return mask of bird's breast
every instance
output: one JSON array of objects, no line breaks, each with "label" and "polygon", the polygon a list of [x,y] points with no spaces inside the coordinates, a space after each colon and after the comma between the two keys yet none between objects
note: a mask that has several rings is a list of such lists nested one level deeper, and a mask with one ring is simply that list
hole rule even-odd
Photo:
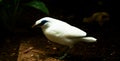
[{"label": "bird's breast", "polygon": [[62,39],[62,33],[58,32],[54,30],[47,30],[45,31],[44,32],[45,36],[50,40],[56,42]]},{"label": "bird's breast", "polygon": [[51,29],[53,30],[50,29],[46,29],[48,30],[44,31],[45,36],[51,41],[59,44],[64,45],[71,46],[72,45],[72,41],[66,38],[62,32],[56,32],[58,31]]}]

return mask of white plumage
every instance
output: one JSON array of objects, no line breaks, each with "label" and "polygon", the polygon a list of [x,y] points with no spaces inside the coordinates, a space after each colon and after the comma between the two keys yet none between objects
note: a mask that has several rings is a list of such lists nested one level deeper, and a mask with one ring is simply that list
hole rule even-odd
[{"label": "white plumage", "polygon": [[97,39],[93,37],[86,37],[87,33],[86,32],[82,30],[67,23],[63,21],[49,17],[46,17],[42,18],[40,20],[36,21],[34,25],[33,26],[33,27],[37,26],[42,28],[42,30],[44,33],[44,34],[49,40],[60,44],[63,45],[69,46],[71,49],[73,46],[73,45],[79,42],[96,42]]},{"label": "white plumage", "polygon": [[[82,41],[89,42],[96,42],[97,39],[92,37],[86,37],[87,33],[86,32],[82,30],[67,23],[59,20],[57,19],[52,18],[48,17],[44,17],[44,18],[39,19],[41,20],[36,21],[34,25],[33,24],[33,28],[35,26],[41,27],[43,32],[44,32],[45,36],[51,41],[64,45],[66,45],[70,47],[71,47],[76,43],[81,41],[82,43]],[[43,25],[40,25],[41,24]]]}]

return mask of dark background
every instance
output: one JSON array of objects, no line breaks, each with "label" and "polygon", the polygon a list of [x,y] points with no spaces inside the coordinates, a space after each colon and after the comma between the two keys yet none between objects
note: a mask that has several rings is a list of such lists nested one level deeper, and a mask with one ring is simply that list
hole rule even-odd
[{"label": "dark background", "polygon": [[[15,27],[14,30],[8,30],[3,24],[1,20],[0,25],[1,29],[0,33],[1,41],[0,39],[1,48],[1,52],[4,47],[2,46],[6,46],[6,38],[20,37],[29,36],[40,35],[42,33],[40,28],[40,32],[35,29],[32,29],[31,27],[34,23],[37,20],[43,17],[48,16],[56,18],[69,23],[84,30],[89,34],[87,35],[92,35],[97,38],[98,38],[98,41],[97,46],[101,48],[106,48],[107,51],[109,51],[105,53],[108,54],[112,51],[116,51],[114,52],[116,53],[107,60],[109,61],[109,59],[117,61],[120,57],[120,52],[119,54],[120,48],[119,49],[120,44],[120,40],[119,36],[120,32],[119,28],[119,5],[118,1],[112,0],[42,0],[46,5],[49,10],[50,14],[48,15],[47,15],[43,13],[38,10],[34,9],[30,7],[24,7],[25,10],[23,12],[20,19],[15,23]],[[84,17],[88,17],[92,15],[93,13],[97,12],[101,12],[103,11],[109,13],[110,17],[110,19],[107,24],[103,25],[102,27],[97,24],[84,24],[82,21]],[[11,41],[11,43],[17,43],[19,46],[19,41]],[[108,56],[110,55],[105,55],[105,57]],[[28,0],[24,1],[23,2],[23,3],[27,1]],[[102,2],[100,5],[99,2]]]}]

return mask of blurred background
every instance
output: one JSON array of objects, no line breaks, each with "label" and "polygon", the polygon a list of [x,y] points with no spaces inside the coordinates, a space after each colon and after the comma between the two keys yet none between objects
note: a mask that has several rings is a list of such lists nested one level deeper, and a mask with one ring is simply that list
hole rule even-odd
[{"label": "blurred background", "polygon": [[[15,61],[16,61],[18,57],[19,47],[21,43],[21,40],[26,40],[24,39],[28,38],[28,41],[31,37],[40,36],[44,36],[42,33],[41,29],[32,29],[31,27],[34,23],[37,20],[43,17],[49,16],[55,18],[65,21],[71,24],[72,25],[82,29],[88,33],[88,35],[91,35],[97,38],[98,40],[99,41],[95,44],[94,44],[96,47],[95,51],[100,50],[98,55],[95,55],[94,53],[95,56],[91,58],[89,56],[89,60],[85,59],[86,55],[84,58],[84,61],[90,61],[96,58],[101,60],[102,61],[118,61],[120,57],[120,47],[119,49],[120,44],[120,40],[119,36],[120,32],[119,27],[119,5],[118,1],[106,0],[9,0],[0,0],[0,29],[1,27],[0,36],[0,61],[7,61],[5,58],[8,58],[8,61]],[[9,56],[12,53],[15,53],[11,56],[13,57]],[[14,60],[11,59],[14,58]],[[97,61],[99,60],[94,60]],[[98,57],[98,56],[99,55],[99,58]],[[14,52],[13,51],[14,49]]]}]

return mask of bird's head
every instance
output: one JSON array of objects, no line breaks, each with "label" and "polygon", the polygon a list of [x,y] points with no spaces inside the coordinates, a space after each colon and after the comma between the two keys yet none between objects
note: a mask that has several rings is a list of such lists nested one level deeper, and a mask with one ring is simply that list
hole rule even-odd
[{"label": "bird's head", "polygon": [[40,19],[36,21],[34,25],[33,24],[32,28],[36,27],[40,27],[44,25],[49,22],[49,18],[47,17]]},{"label": "bird's head", "polygon": [[[33,24],[32,28],[37,27],[43,27],[41,26],[45,27],[49,27],[51,23],[52,24],[58,24],[62,22],[62,21],[59,20],[54,18],[48,17],[44,17],[36,21],[34,25]],[[47,26],[42,26],[45,25]],[[48,25],[48,23],[49,23],[49,24]]]}]

